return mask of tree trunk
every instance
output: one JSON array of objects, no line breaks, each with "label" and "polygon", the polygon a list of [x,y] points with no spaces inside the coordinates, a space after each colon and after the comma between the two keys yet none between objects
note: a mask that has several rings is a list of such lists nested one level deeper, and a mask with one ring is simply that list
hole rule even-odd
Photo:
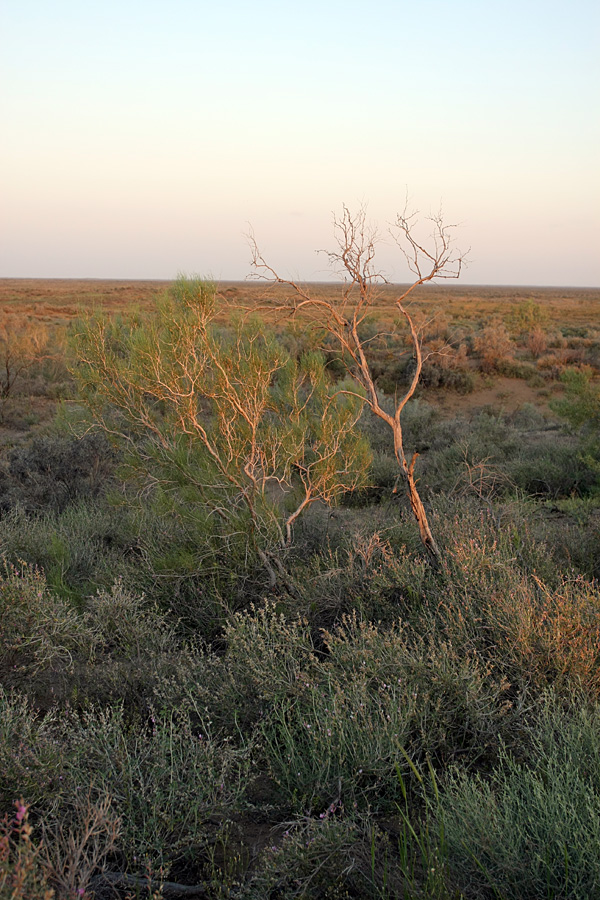
[{"label": "tree trunk", "polygon": [[427,517],[426,512],[417,489],[414,477],[414,466],[418,455],[416,451],[408,468],[402,467],[405,474],[408,495],[412,510],[418,525],[422,543],[427,553],[428,559],[434,569],[438,569],[440,558],[440,552],[431,531]]}]

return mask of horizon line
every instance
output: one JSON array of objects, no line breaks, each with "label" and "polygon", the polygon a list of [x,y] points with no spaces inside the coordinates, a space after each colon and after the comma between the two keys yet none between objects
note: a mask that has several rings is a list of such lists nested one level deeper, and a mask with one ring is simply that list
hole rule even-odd
[{"label": "horizon line", "polygon": [[[594,291],[600,289],[600,285],[583,285],[526,283],[510,282],[466,282],[455,279],[447,279],[439,281],[430,281],[415,287],[431,287],[452,289],[464,287],[470,288],[557,289]],[[170,284],[175,282],[179,276],[168,278],[138,277],[133,278],[112,276],[4,276],[0,275],[0,282],[16,281],[59,282],[94,282]],[[276,283],[267,279],[263,280],[249,277],[245,279],[217,278],[205,277],[206,281],[213,281],[218,284],[245,285],[271,285]],[[289,279],[299,284],[335,286],[347,283],[341,280]],[[415,282],[408,281],[404,282],[376,282],[377,287],[402,287],[411,286]],[[203,277],[192,275],[188,277]]]}]

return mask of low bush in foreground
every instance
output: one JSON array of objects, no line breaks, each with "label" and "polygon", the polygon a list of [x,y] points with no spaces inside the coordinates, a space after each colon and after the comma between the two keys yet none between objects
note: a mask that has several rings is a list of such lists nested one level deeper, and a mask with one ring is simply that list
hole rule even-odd
[{"label": "low bush in foreground", "polygon": [[440,814],[443,818],[449,868],[465,896],[493,896],[513,900],[544,900],[548,898],[575,900],[597,896],[600,883],[600,713],[598,706],[564,710],[556,699],[548,696],[535,729],[530,734],[531,745],[524,761],[504,751],[489,778],[455,769],[450,775],[441,796]]}]

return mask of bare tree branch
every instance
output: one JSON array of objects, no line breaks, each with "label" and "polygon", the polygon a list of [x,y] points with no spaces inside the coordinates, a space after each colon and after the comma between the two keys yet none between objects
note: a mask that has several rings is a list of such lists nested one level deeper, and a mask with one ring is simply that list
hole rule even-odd
[{"label": "bare tree branch", "polygon": [[406,260],[414,281],[395,299],[395,304],[405,323],[415,364],[411,380],[403,395],[396,402],[394,414],[387,413],[380,402],[366,352],[369,341],[361,336],[359,329],[373,306],[378,286],[388,282],[375,265],[378,236],[376,230],[368,223],[364,206],[354,213],[343,205],[341,216],[334,216],[333,223],[337,248],[326,252],[331,267],[343,277],[343,286],[340,297],[334,300],[314,296],[308,288],[282,276],[264,259],[253,234],[249,235],[254,276],[290,289],[290,296],[275,310],[293,316],[307,312],[312,321],[324,327],[337,342],[350,375],[364,393],[366,402],[374,414],[386,422],[392,432],[395,455],[406,486],[411,508],[418,524],[422,542],[432,563],[438,564],[439,550],[431,532],[424,507],[418,492],[414,472],[417,454],[408,462],[405,452],[401,417],[407,403],[415,394],[423,368],[422,336],[406,304],[407,299],[418,286],[437,279],[455,279],[460,276],[466,255],[454,248],[453,237],[455,226],[445,224],[442,213],[429,217],[432,231],[426,243],[416,236],[417,216],[405,211],[398,215],[389,231]]}]

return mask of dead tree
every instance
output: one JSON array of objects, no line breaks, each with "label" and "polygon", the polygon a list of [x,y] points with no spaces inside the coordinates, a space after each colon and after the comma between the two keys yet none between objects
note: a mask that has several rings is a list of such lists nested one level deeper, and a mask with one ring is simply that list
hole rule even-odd
[{"label": "dead tree", "polygon": [[431,563],[436,566],[439,560],[440,552],[431,531],[424,506],[418,491],[414,471],[418,453],[408,459],[404,447],[402,423],[402,413],[418,387],[423,364],[422,338],[405,301],[418,286],[436,279],[458,279],[466,255],[454,249],[453,238],[454,226],[445,225],[441,214],[429,218],[432,231],[427,242],[422,242],[416,238],[416,216],[405,212],[398,214],[389,232],[406,260],[414,281],[394,301],[405,323],[414,358],[414,368],[410,383],[401,398],[397,399],[393,414],[388,413],[381,404],[366,354],[366,343],[359,333],[361,325],[371,310],[379,286],[387,281],[374,265],[378,233],[368,225],[364,208],[353,214],[344,205],[341,217],[333,216],[337,248],[326,253],[333,268],[341,272],[344,282],[340,296],[336,300],[312,295],[310,288],[280,276],[265,260],[251,234],[252,264],[256,276],[290,288],[291,296],[279,308],[295,315],[302,312],[335,338],[348,365],[348,372],[364,393],[363,399],[375,415],[387,423],[393,434],[394,451],[407,492],[413,514],[418,524],[421,540]]}]

